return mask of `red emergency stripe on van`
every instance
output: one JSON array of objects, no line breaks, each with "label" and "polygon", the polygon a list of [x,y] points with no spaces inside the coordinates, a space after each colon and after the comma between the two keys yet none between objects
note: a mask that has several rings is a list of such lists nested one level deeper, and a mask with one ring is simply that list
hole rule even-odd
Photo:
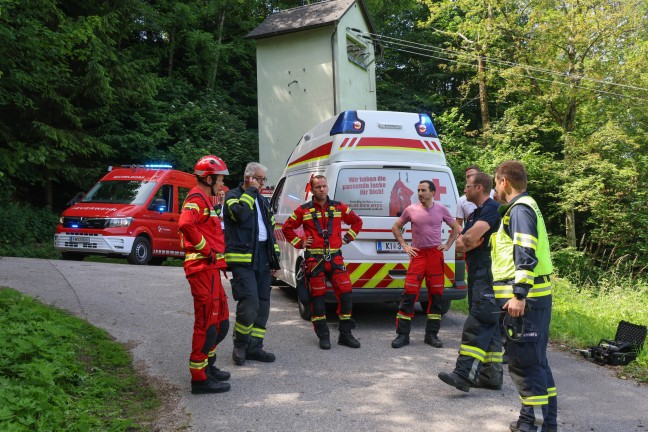
[{"label": "red emergency stripe on van", "polygon": [[396,149],[403,150],[426,151],[431,151],[421,140],[398,138],[365,137],[360,139],[358,143],[355,145],[354,149],[364,149],[369,148],[373,149],[377,148],[382,149]]},{"label": "red emergency stripe on van", "polygon": [[321,159],[328,158],[331,152],[332,145],[332,141],[325,144],[314,149],[288,164],[289,168],[297,165],[310,162]]}]

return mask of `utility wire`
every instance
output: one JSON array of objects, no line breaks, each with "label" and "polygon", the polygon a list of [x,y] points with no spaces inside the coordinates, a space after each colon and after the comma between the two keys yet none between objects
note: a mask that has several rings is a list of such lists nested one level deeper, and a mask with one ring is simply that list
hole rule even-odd
[{"label": "utility wire", "polygon": [[[393,45],[401,46],[412,49],[442,54],[459,58],[474,58],[475,56],[468,53],[455,51],[427,44],[418,43],[383,35],[360,31],[356,29],[352,29],[367,39],[377,39],[385,46],[394,49]],[[520,67],[530,71],[568,78],[575,78],[575,76],[565,73],[533,66],[529,65],[525,65],[513,62],[481,56],[486,63],[498,64],[513,67]],[[648,89],[636,86],[616,83],[609,81],[580,76],[576,77],[582,81],[588,81],[601,84],[643,91],[648,91]],[[475,66],[471,63],[467,63],[445,57],[439,57],[428,55],[428,57],[471,66]],[[420,52],[402,51],[420,55],[424,55]],[[580,87],[592,90],[597,90],[587,87]],[[600,92],[615,94],[611,92],[606,92],[601,90]],[[490,68],[494,71],[499,69]]]}]

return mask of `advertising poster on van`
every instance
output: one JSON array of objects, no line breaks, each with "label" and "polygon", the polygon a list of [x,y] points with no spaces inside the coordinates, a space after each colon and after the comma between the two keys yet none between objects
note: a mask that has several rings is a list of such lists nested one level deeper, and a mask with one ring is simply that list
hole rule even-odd
[{"label": "advertising poster on van", "polygon": [[452,182],[448,174],[444,172],[412,169],[388,169],[350,168],[340,170],[337,181],[335,195],[336,199],[346,203],[354,211],[361,216],[390,217],[398,217],[407,206],[418,202],[417,190],[419,182],[423,180],[431,180],[436,188],[435,201],[444,205],[449,209],[451,214],[455,213]]}]

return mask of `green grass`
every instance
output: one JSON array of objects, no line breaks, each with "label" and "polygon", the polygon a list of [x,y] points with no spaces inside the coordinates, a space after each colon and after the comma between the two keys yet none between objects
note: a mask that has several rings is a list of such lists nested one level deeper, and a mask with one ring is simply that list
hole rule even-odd
[{"label": "green grass", "polygon": [[126,348],[112,340],[107,333],[61,310],[44,305],[12,289],[0,288],[0,430],[7,432],[16,431],[123,431],[146,430],[161,402],[156,392],[133,368],[131,358]]},{"label": "green grass", "polygon": [[[552,319],[550,333],[551,340],[572,348],[585,348],[599,344],[600,339],[614,339],[618,323],[622,320],[641,325],[648,325],[648,282],[637,277],[617,277],[598,280],[596,285],[577,286],[566,279],[554,278]],[[626,366],[619,368],[619,375],[633,378],[638,381],[648,383],[648,341],[636,360]],[[469,313],[466,299],[452,303],[452,309],[464,313]]]}]

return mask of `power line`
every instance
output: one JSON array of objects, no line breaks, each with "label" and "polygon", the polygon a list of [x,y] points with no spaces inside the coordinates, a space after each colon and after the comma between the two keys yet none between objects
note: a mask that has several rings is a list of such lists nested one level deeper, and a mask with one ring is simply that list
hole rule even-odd
[{"label": "power line", "polygon": [[[425,51],[450,56],[457,58],[474,58],[475,56],[471,54],[463,52],[458,52],[427,44],[424,44],[372,33],[360,31],[356,29],[351,29],[362,35],[366,38],[379,40],[384,46],[394,50],[460,64],[475,67],[473,63],[464,62],[450,58],[421,53],[420,51]],[[616,83],[609,81],[596,79],[583,76],[577,77],[570,74],[518,63],[481,56],[486,63],[497,64],[512,67],[520,67],[532,72],[537,72],[567,78],[575,78],[584,81],[642,91],[648,91],[648,89],[636,86]],[[557,81],[542,79],[532,75],[526,75],[514,74],[512,75],[523,76],[537,79],[541,81],[553,82],[574,87],[581,88],[607,94],[643,100],[645,99],[638,97],[615,93],[574,84],[564,83]],[[411,51],[395,48],[394,45],[401,46],[419,51]],[[500,69],[489,67],[489,69],[499,71]]]}]

